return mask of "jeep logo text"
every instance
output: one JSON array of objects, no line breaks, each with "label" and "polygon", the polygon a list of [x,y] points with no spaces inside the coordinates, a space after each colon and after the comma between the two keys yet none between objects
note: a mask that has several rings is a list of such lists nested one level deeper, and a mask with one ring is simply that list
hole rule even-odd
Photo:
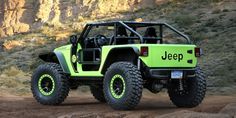
[{"label": "jeep logo text", "polygon": [[165,59],[172,60],[178,60],[179,63],[183,58],[183,54],[179,54],[173,53],[175,54],[167,53],[167,51],[165,51],[165,55],[161,56],[162,60],[167,60]]}]

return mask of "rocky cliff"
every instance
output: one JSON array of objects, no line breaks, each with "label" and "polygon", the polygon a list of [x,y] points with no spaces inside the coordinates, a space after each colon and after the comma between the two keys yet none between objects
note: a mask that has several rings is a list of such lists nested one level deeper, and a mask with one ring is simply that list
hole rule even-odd
[{"label": "rocky cliff", "polygon": [[0,0],[0,37],[4,37],[19,33],[27,32],[38,28],[45,23],[49,23],[55,25],[59,25],[67,23],[68,21],[80,19],[84,17],[92,17],[96,18],[119,12],[134,11],[139,9],[143,9],[149,7],[155,7],[156,3],[160,3],[164,0]]}]

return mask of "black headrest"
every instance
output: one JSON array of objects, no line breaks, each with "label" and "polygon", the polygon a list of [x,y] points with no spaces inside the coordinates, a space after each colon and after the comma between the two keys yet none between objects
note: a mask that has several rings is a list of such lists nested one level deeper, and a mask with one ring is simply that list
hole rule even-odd
[{"label": "black headrest", "polygon": [[121,26],[118,26],[117,31],[117,35],[124,36],[128,36],[127,32],[125,27]]},{"label": "black headrest", "polygon": [[157,37],[156,30],[154,27],[148,27],[145,32],[145,35],[143,36],[148,37]]}]

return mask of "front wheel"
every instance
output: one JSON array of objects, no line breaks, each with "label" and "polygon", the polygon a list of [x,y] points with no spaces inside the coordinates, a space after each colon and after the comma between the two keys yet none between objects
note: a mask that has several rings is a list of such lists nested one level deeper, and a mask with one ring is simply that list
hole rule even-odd
[{"label": "front wheel", "polygon": [[143,82],[140,71],[138,70],[137,66],[133,65],[132,63],[126,62],[116,62],[109,67],[105,75],[103,87],[104,89],[104,95],[107,102],[112,108],[119,110],[127,110],[132,109],[137,106],[142,96]]},{"label": "front wheel", "polygon": [[[188,78],[184,80],[175,80],[171,81],[170,85],[168,89],[168,93],[171,101],[178,107],[187,107],[189,108],[194,107],[200,104],[204,98],[205,97],[206,89],[206,82],[205,77],[200,68],[198,67],[197,66],[195,73],[196,76],[193,78]],[[178,89],[180,88],[180,84],[184,85],[183,86],[182,90]]]},{"label": "front wheel", "polygon": [[66,97],[68,96],[69,90],[69,82],[65,75],[64,74],[59,64],[53,63],[47,63],[49,64],[44,64],[39,66],[33,74],[31,82],[31,90],[35,99],[40,103],[46,105],[57,105],[63,102]]}]

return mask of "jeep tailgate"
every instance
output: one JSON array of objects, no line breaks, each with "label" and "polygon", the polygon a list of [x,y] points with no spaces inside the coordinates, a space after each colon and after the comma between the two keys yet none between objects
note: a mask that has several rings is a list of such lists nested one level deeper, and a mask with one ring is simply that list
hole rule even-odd
[{"label": "jeep tailgate", "polygon": [[140,59],[149,67],[195,67],[197,63],[197,59],[195,56],[194,48],[197,46],[193,45],[189,45],[165,44],[144,44],[140,46],[143,47],[148,47],[148,56],[140,56]]}]

